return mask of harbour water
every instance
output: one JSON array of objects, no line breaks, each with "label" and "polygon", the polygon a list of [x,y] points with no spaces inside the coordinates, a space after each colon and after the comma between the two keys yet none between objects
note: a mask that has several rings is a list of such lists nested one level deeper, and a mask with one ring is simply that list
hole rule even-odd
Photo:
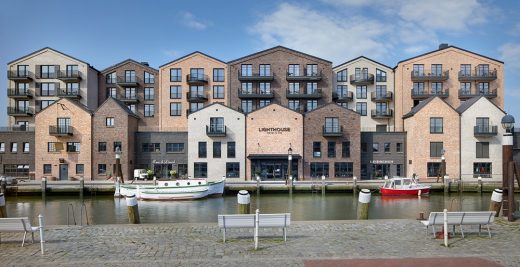
[{"label": "harbour water", "polygon": [[[121,224],[128,223],[126,203],[124,199],[116,199],[108,195],[87,197],[82,200],[76,196],[47,196],[44,201],[41,197],[30,196],[11,196],[7,198],[7,209],[9,217],[27,216],[36,220],[38,214],[43,214],[48,225],[86,224],[88,219],[88,224]],[[329,220],[343,220],[356,219],[357,196],[350,193],[304,194],[295,194],[291,197],[287,194],[262,194],[258,197],[254,192],[251,196],[251,212],[258,208],[263,213],[272,213],[291,212],[293,220],[300,221]],[[427,218],[430,211],[441,211],[445,208],[451,211],[463,210],[468,211],[488,210],[491,194],[463,193],[465,194],[435,194],[420,197],[382,196],[373,193],[369,211],[369,219],[416,219],[422,211]],[[139,211],[142,223],[179,223],[216,222],[217,214],[232,214],[237,213],[237,204],[236,195],[224,195],[226,196],[190,201],[139,201]]]}]

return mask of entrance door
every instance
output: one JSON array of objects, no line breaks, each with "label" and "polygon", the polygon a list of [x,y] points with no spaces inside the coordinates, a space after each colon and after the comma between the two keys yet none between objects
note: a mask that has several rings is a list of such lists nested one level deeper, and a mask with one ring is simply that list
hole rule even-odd
[{"label": "entrance door", "polygon": [[62,180],[68,180],[68,164],[60,164],[59,179]]}]

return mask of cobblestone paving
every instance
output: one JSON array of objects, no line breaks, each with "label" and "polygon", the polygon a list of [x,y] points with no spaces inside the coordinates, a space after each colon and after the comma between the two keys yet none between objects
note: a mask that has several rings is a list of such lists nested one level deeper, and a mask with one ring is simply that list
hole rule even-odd
[{"label": "cobblestone paving", "polygon": [[39,244],[30,244],[20,248],[22,233],[2,233],[2,243],[0,247],[0,266],[33,266],[37,265],[52,266],[203,266],[302,266],[306,259],[354,259],[399,258],[466,257],[481,257],[506,266],[520,266],[520,223],[509,223],[500,219],[492,225],[493,238],[489,239],[485,233],[478,237],[478,227],[465,227],[466,238],[462,239],[458,233],[456,237],[450,240],[450,248],[443,247],[443,241],[433,239],[431,231],[427,234],[425,229],[418,221],[412,220],[327,221],[295,222],[288,228],[288,240],[284,243],[281,229],[260,229],[259,250],[255,251],[251,229],[232,229],[228,231],[226,244],[222,242],[222,235],[216,224],[163,224],[72,226],[50,226],[45,230],[46,248],[46,255],[40,255]]}]

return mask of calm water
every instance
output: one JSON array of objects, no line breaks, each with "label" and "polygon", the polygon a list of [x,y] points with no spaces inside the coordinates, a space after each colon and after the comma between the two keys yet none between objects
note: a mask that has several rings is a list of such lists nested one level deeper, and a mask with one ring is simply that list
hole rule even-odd
[{"label": "calm water", "polygon": [[[125,199],[115,199],[111,196],[99,196],[84,198],[83,203],[78,197],[70,196],[57,196],[47,197],[44,202],[41,197],[21,197],[9,196],[7,200],[7,209],[9,217],[28,216],[36,223],[38,214],[43,214],[47,225],[67,225],[67,212],[70,225],[74,224],[73,209],[77,224],[80,224],[80,210],[84,205],[87,215],[83,212],[83,223],[87,216],[90,224],[103,224],[128,223],[127,208]],[[350,193],[328,193],[323,196],[319,194],[294,194],[290,198],[288,194],[262,194],[258,198],[254,192],[251,196],[251,210],[259,208],[262,213],[272,213],[291,212],[293,220],[347,220],[356,218],[357,198]],[[462,195],[456,194],[445,195],[441,194],[434,194],[427,197],[392,197],[372,195],[369,213],[369,219],[415,219],[421,211],[427,216],[430,211],[441,211],[445,206],[449,210],[463,210],[467,211],[488,210],[491,194],[475,194],[467,193]],[[232,214],[237,212],[237,204],[236,195],[227,195],[223,197],[189,201],[164,202],[138,201],[141,223],[167,223],[216,222],[217,214]]]}]

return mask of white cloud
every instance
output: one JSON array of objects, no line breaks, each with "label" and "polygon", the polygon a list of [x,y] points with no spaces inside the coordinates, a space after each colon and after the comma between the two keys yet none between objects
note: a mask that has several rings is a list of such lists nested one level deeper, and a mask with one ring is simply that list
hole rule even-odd
[{"label": "white cloud", "polygon": [[162,50],[161,52],[166,56],[170,58],[175,58],[179,57],[179,52],[175,50]]},{"label": "white cloud", "polygon": [[520,67],[520,43],[505,43],[505,44],[499,47],[498,50],[500,54],[500,58],[504,61],[506,62],[506,66],[511,68],[515,68],[519,69]]},{"label": "white cloud", "polygon": [[209,24],[205,22],[201,21],[192,14],[193,13],[187,12],[185,12],[182,14],[183,24],[189,27],[190,28],[198,30],[203,30],[207,28]]}]

